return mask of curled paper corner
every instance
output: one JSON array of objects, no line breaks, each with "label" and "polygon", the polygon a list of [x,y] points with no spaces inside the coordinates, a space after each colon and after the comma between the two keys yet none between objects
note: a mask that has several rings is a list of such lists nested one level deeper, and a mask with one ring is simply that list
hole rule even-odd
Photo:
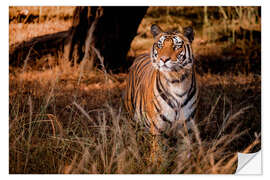
[{"label": "curled paper corner", "polygon": [[235,173],[236,174],[246,175],[251,174],[258,175],[262,174],[261,161],[261,150],[255,153],[250,153],[246,154],[242,153],[238,153],[238,162],[237,169]]}]

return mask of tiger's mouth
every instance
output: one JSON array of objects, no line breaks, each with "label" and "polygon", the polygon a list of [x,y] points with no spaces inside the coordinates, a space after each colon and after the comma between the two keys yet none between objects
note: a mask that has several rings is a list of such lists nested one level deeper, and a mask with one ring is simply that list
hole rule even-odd
[{"label": "tiger's mouth", "polygon": [[159,65],[159,70],[162,71],[170,71],[171,69],[171,68],[167,66],[165,64],[160,66]]},{"label": "tiger's mouth", "polygon": [[163,63],[165,62],[161,61],[157,63],[154,63],[154,66],[160,71],[173,71],[174,70],[176,66],[180,66],[175,63],[169,62]]},{"label": "tiger's mouth", "polygon": [[153,63],[153,66],[158,70],[162,72],[162,71],[167,72],[172,71],[176,71],[187,70],[191,69],[192,65],[188,63],[185,62],[187,61],[182,61],[184,62],[166,62],[168,63],[161,62],[157,62]]}]

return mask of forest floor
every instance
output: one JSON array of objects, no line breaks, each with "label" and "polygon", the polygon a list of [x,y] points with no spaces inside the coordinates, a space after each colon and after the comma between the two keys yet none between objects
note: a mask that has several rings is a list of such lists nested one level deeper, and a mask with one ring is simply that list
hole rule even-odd
[{"label": "forest floor", "polygon": [[[74,66],[59,57],[56,65],[54,57],[50,57],[38,63],[38,67],[9,67],[9,173],[89,173],[146,174],[153,173],[157,174],[178,173],[234,173],[237,165],[237,152],[254,152],[260,150],[261,112],[261,85],[260,62],[251,62],[251,58],[256,58],[260,52],[249,51],[250,46],[245,47],[238,44],[245,44],[246,40],[241,38],[233,46],[231,41],[223,40],[208,41],[208,36],[203,33],[201,28],[197,28],[195,39],[193,43],[194,55],[197,61],[198,81],[200,85],[200,96],[197,122],[193,129],[196,135],[196,142],[192,142],[188,134],[183,135],[184,140],[172,145],[168,139],[162,138],[160,147],[155,160],[149,158],[152,150],[153,137],[138,124],[128,117],[123,105],[122,96],[127,73],[111,74],[98,69],[90,71],[80,65]],[[18,43],[42,35],[67,30],[71,24],[71,19],[60,19],[52,18],[40,22],[26,23],[11,21],[9,25],[9,44]],[[138,36],[134,38],[129,55],[133,60],[140,53],[148,51],[153,41],[149,29],[151,23],[159,23],[164,29],[174,27],[178,22],[188,26],[191,22],[186,18],[165,17],[158,18],[149,15],[144,18],[138,30]],[[58,15],[62,13],[67,16],[63,10],[58,8]]]}]

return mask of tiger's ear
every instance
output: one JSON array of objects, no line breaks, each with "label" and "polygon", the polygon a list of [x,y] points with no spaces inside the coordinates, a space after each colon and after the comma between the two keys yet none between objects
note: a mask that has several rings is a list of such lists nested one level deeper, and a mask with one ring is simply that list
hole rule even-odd
[{"label": "tiger's ear", "polygon": [[154,24],[151,26],[151,32],[153,36],[154,37],[155,37],[161,33],[162,31],[162,30],[158,25]]},{"label": "tiger's ear", "polygon": [[189,27],[184,28],[184,36],[187,37],[190,42],[191,44],[194,39],[194,33],[193,28],[189,26]]}]

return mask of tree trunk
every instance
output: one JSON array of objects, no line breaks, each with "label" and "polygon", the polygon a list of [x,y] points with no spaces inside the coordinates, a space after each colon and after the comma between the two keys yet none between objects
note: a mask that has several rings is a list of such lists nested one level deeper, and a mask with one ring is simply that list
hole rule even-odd
[{"label": "tree trunk", "polygon": [[[27,59],[36,59],[37,55],[33,54],[38,51],[38,57],[57,51],[63,52],[64,56],[74,64],[79,63],[84,59],[89,59],[94,67],[95,66],[104,65],[106,69],[114,72],[118,72],[128,67],[126,59],[126,56],[130,47],[131,42],[136,35],[138,27],[147,10],[147,7],[104,7],[76,7],[74,14],[72,27],[67,31],[35,38],[28,42],[25,42],[14,47],[11,47],[10,52],[10,65],[17,65],[24,64],[20,61]],[[97,53],[104,57],[104,63],[100,61]],[[30,49],[34,49],[36,51],[30,52]]]},{"label": "tree trunk", "polygon": [[[147,7],[102,7],[102,9],[97,7],[77,7],[74,14],[73,27],[71,30],[72,32],[70,43],[68,46],[68,58],[73,60],[71,62],[81,62],[88,50],[91,55],[92,59],[91,60],[93,65],[100,65],[100,61],[97,56],[94,56],[95,52],[92,50],[86,48],[88,43],[91,43],[90,48],[92,47],[96,48],[105,59],[104,64],[107,69],[114,71],[118,71],[122,69],[127,64],[126,60],[126,56],[130,47],[131,42],[136,35],[138,27],[147,10]],[[89,30],[93,24],[96,26],[91,28],[93,28],[93,32],[89,34]]]}]

